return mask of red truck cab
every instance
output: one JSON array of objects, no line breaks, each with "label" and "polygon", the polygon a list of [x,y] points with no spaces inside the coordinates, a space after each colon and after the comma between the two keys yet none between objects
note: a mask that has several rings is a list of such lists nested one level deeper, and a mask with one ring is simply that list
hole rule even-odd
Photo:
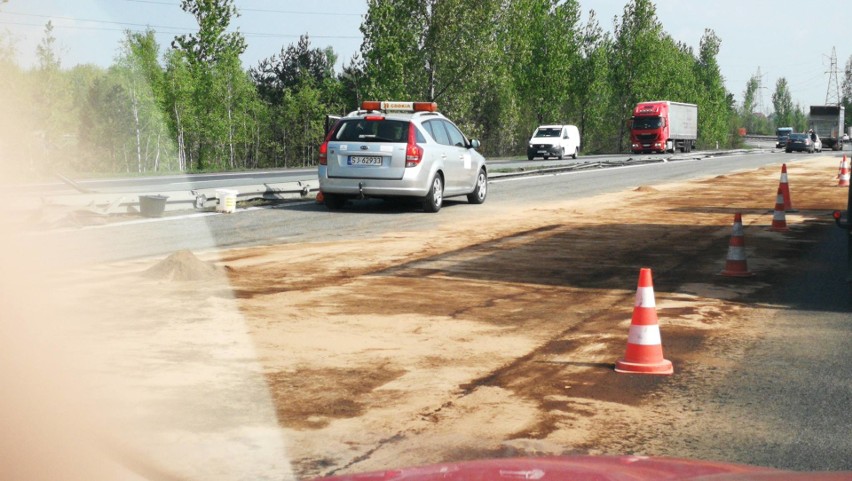
[{"label": "red truck cab", "polygon": [[697,136],[697,105],[666,101],[638,102],[633,112],[631,127],[631,149],[633,153],[657,153],[674,152],[677,148],[683,152],[690,152],[694,146]]}]

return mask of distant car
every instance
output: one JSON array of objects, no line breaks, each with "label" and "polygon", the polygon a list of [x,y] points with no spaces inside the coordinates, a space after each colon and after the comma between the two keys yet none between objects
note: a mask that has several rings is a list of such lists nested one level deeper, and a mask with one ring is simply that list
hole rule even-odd
[{"label": "distant car", "polygon": [[819,152],[823,151],[822,150],[822,144],[821,140],[817,134],[813,133],[810,134],[810,135],[812,142],[814,146],[814,151]]},{"label": "distant car", "polygon": [[323,201],[328,208],[333,210],[342,208],[348,200],[371,197],[378,198],[408,197],[420,200],[426,212],[436,212],[441,209],[444,197],[467,196],[469,203],[480,204],[485,201],[487,190],[487,172],[485,158],[475,150],[481,145],[477,139],[468,140],[460,129],[437,110],[437,105],[432,102],[387,102],[369,101],[362,103],[361,109],[339,119],[329,132],[319,151],[318,177]]},{"label": "distant car", "polygon": [[850,139],[849,135],[844,133],[842,137],[842,142],[847,143],[851,140]]},{"label": "distant car", "polygon": [[576,160],[579,153],[580,145],[580,136],[578,128],[573,125],[541,125],[535,130],[528,143],[527,154],[528,160],[532,160],[536,157],[541,157],[545,159],[552,157],[562,159],[569,155]]},{"label": "distant car", "polygon": [[788,138],[785,148],[785,152],[788,153],[795,151],[813,153],[815,150],[814,144],[807,133],[791,133]]}]

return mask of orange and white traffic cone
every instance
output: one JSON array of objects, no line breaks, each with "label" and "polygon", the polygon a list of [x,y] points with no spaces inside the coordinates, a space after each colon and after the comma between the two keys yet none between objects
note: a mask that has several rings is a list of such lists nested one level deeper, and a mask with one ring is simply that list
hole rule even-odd
[{"label": "orange and white traffic cone", "polygon": [[772,223],[770,229],[771,231],[785,232],[789,230],[786,223],[783,194],[781,188],[779,187],[776,198],[775,210],[774,211]]},{"label": "orange and white traffic cone", "polygon": [[755,275],[748,270],[745,248],[744,232],[741,213],[736,213],[734,218],[733,231],[730,239],[728,252],[725,267],[719,275],[731,277],[750,277]]},{"label": "orange and white traffic cone", "polygon": [[838,178],[838,186],[843,187],[850,187],[850,164],[846,157],[845,153],[842,161]]},{"label": "orange and white traffic cone", "polygon": [[785,211],[790,212],[797,212],[793,209],[792,205],[789,186],[788,181],[788,177],[786,164],[782,164],[782,169],[779,187],[782,192],[784,201],[784,207]]},{"label": "orange and white traffic cone", "polygon": [[674,372],[672,362],[663,358],[661,339],[656,310],[651,270],[650,268],[642,268],[640,272],[633,314],[628,336],[628,341],[625,356],[617,361],[615,365],[615,371],[621,373],[670,375]]},{"label": "orange and white traffic cone", "polygon": [[837,175],[836,175],[835,179],[839,179],[841,174],[843,170],[844,165],[846,161],[846,154],[843,154],[843,156],[840,162]]}]

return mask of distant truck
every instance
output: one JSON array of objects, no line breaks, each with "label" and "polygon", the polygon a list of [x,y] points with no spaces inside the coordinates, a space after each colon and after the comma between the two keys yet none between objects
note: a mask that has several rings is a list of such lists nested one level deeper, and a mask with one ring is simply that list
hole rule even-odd
[{"label": "distant truck", "polygon": [[795,130],[791,127],[780,127],[776,129],[776,148],[785,147],[790,134]]},{"label": "distant truck", "polygon": [[632,153],[673,152],[678,149],[682,152],[690,152],[695,146],[697,137],[698,105],[668,101],[649,101],[637,103],[633,113],[630,132]]},{"label": "distant truck", "polygon": [[820,138],[824,148],[830,148],[833,150],[842,150],[842,138],[844,131],[845,108],[841,106],[829,106],[811,106],[808,122],[810,127]]}]

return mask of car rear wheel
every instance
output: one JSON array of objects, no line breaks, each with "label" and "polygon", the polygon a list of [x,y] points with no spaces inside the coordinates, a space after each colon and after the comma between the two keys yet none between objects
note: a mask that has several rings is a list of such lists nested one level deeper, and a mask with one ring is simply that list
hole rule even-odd
[{"label": "car rear wheel", "polygon": [[470,204],[482,204],[485,200],[487,193],[487,174],[484,168],[479,171],[477,179],[476,187],[472,193],[468,194],[467,198]]},{"label": "car rear wheel", "polygon": [[437,173],[432,181],[431,186],[427,194],[423,199],[423,207],[424,211],[432,213],[438,212],[442,208],[443,192],[443,186],[444,186],[442,177]]},{"label": "car rear wheel", "polygon": [[575,148],[575,150],[572,156],[573,159],[577,159],[579,154],[579,149],[577,148]]}]

